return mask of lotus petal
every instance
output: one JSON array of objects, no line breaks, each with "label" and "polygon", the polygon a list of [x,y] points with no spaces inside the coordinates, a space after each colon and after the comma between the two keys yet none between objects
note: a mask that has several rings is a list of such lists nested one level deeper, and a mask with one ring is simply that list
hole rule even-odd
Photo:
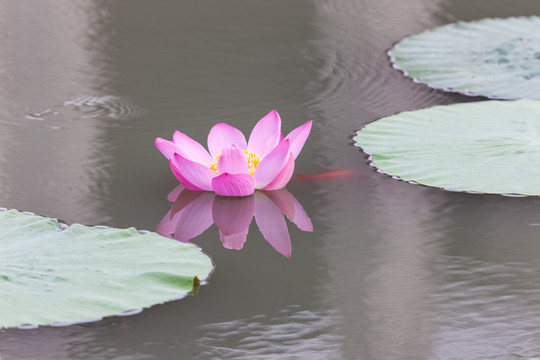
[{"label": "lotus petal", "polygon": [[288,218],[292,222],[302,231],[311,232],[313,231],[313,226],[311,220],[299,202],[288,190],[284,189],[272,191],[265,191],[264,194],[278,206],[281,210]]},{"label": "lotus petal", "polygon": [[294,196],[286,189],[281,189],[273,191],[264,191],[264,195],[270,199],[290,220],[294,219],[295,215],[295,211]]},{"label": "lotus petal", "polygon": [[182,184],[178,184],[167,196],[167,200],[171,202],[174,202],[182,192],[185,188]]},{"label": "lotus petal", "polygon": [[217,175],[207,167],[199,163],[186,159],[179,154],[175,154],[171,160],[171,167],[176,175],[180,175],[179,181],[187,188],[191,190],[199,190],[212,191],[212,178]]},{"label": "lotus petal", "polygon": [[295,161],[294,156],[291,151],[289,155],[289,159],[284,167],[281,171],[269,184],[265,186],[262,190],[275,190],[284,188],[290,180],[293,174],[294,170]]},{"label": "lotus petal", "polygon": [[281,120],[277,110],[273,110],[262,118],[254,127],[250,135],[247,147],[249,150],[255,152],[262,159],[269,153],[279,144],[281,136]]},{"label": "lotus petal", "polygon": [[289,149],[290,145],[289,140],[285,139],[260,162],[254,174],[255,186],[257,189],[261,189],[270,184],[277,177],[287,164],[290,152]]},{"label": "lotus petal", "polygon": [[248,196],[250,197],[238,198],[215,197],[212,208],[212,215],[214,222],[223,234],[230,235],[244,231],[248,228],[252,220],[254,214],[255,200],[254,196]]},{"label": "lotus petal", "polygon": [[220,231],[219,233],[220,239],[224,247],[228,249],[237,250],[241,250],[243,247],[247,239],[248,232],[248,228],[243,231],[235,234],[227,235],[226,235]]},{"label": "lotus petal", "polygon": [[255,189],[254,185],[254,181],[252,176],[248,174],[234,174],[224,173],[212,179],[212,186],[214,191],[217,195],[226,196],[236,196],[240,197],[252,195]]},{"label": "lotus petal", "polygon": [[290,150],[294,155],[295,160],[300,153],[310,133],[312,126],[312,122],[311,120],[291,131],[287,136],[286,139],[289,139],[290,143]]},{"label": "lotus petal", "polygon": [[237,145],[233,144],[224,148],[220,157],[218,161],[218,170],[220,174],[224,173],[237,174],[248,174],[249,170],[248,164],[247,160],[242,151]]},{"label": "lotus petal", "polygon": [[243,149],[247,149],[247,144],[244,136],[242,132],[236,128],[230,125],[223,123],[219,123],[214,125],[210,131],[208,137],[208,146],[211,156],[215,159],[219,155],[220,155],[223,149],[235,143],[239,148]]},{"label": "lotus petal", "polygon": [[179,147],[173,142],[165,139],[159,138],[158,137],[155,141],[155,145],[158,150],[169,160],[173,157],[174,153],[179,153],[180,151]]},{"label": "lotus petal", "polygon": [[[158,225],[156,231],[161,234],[167,236],[174,234],[173,238],[183,242],[187,242],[191,239],[201,234],[213,224],[212,213],[212,207],[214,195],[210,193],[198,192],[199,196],[193,201],[188,204],[181,210],[175,213],[171,210],[172,217],[165,216]],[[168,222],[175,225],[173,232],[170,232],[172,226]]]},{"label": "lotus petal", "polygon": [[173,135],[173,139],[175,144],[179,149],[178,153],[185,158],[189,160],[197,162],[206,166],[212,161],[212,158],[208,151],[199,143],[180,131],[175,131]]},{"label": "lotus petal", "polygon": [[287,257],[291,257],[292,249],[291,242],[287,226],[282,211],[263,193],[258,192],[254,195],[256,196],[255,209],[255,220],[263,236],[278,252]]}]

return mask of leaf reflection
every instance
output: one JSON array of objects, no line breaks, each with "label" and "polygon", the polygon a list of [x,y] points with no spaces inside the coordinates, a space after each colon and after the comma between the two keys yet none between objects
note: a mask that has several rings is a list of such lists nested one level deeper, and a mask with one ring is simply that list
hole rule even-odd
[{"label": "leaf reflection", "polygon": [[284,215],[302,231],[313,232],[313,227],[311,221],[301,205],[293,195],[285,189],[270,191],[258,191],[248,197],[237,198],[227,197],[222,197],[210,192],[200,192],[188,190],[179,184],[168,196],[169,201],[174,201],[171,209],[157,226],[157,232],[164,236],[185,242],[201,234],[214,223],[218,227],[220,239],[225,248],[238,250],[242,249],[247,238],[249,227],[254,216],[257,225],[264,238],[280,253],[289,258],[292,250],[290,237]]}]

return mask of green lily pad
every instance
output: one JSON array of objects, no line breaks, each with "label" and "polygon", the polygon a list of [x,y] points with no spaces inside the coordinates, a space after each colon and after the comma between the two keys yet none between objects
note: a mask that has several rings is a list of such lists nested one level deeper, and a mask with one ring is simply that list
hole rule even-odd
[{"label": "green lily pad", "polygon": [[517,195],[540,195],[540,101],[523,99],[515,101],[489,101],[440,106],[414,111],[404,112],[378,120],[369,124],[359,131],[354,138],[356,145],[369,155],[373,165],[380,171],[399,179],[450,190],[459,191]]},{"label": "green lily pad", "polygon": [[0,305],[0,327],[28,327],[40,325],[65,325],[99,319],[105,316],[117,315],[182,297],[192,291],[198,279],[205,280],[213,269],[212,260],[193,245],[181,243],[151,232],[140,232],[134,228],[120,229],[59,224],[56,219],[32,215],[14,210],[2,210],[0,214]]},{"label": "green lily pad", "polygon": [[473,22],[460,22],[440,27],[407,37],[395,45],[388,53],[395,69],[400,70],[415,81],[437,89],[474,96],[478,95],[496,99],[517,99],[521,98],[540,99],[540,17],[532,16],[501,19],[485,19]]}]

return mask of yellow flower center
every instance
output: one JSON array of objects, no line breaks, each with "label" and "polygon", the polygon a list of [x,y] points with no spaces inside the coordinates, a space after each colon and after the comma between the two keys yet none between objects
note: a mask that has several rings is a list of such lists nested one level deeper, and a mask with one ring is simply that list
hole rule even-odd
[{"label": "yellow flower center", "polygon": [[[252,177],[254,174],[255,170],[257,167],[261,159],[260,158],[257,154],[246,149],[245,148],[242,152],[248,163],[248,172]],[[218,166],[218,161],[221,155],[222,154],[218,154],[215,158],[210,164],[209,168],[213,171],[218,175],[219,175]]]}]

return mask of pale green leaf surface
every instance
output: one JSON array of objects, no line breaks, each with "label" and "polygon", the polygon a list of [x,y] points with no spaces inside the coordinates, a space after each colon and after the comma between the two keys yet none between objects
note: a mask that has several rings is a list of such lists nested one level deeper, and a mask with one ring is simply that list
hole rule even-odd
[{"label": "pale green leaf surface", "polygon": [[359,131],[354,138],[356,145],[372,156],[373,165],[388,175],[396,176],[406,181],[414,181],[420,184],[452,190],[501,194],[540,195],[540,100],[519,100],[517,101],[489,101],[442,106],[401,113],[381,119],[369,124]]},{"label": "pale green leaf surface", "polygon": [[89,227],[75,224],[62,231],[56,219],[24,214],[14,210],[0,211],[0,311],[0,327],[13,327],[25,324],[45,325],[61,322],[78,322],[113,315],[130,310],[142,308],[184,296],[192,290],[195,276],[202,280],[208,277],[213,267],[211,259],[193,245],[181,243],[154,233],[143,234],[133,228],[123,229]]},{"label": "pale green leaf surface", "polygon": [[395,68],[401,70],[408,76],[431,87],[471,95],[477,95],[502,99],[516,99],[521,98],[540,99],[540,17],[533,16],[501,19],[485,19],[473,22],[460,22],[440,27],[407,37],[395,45],[388,53]]}]

